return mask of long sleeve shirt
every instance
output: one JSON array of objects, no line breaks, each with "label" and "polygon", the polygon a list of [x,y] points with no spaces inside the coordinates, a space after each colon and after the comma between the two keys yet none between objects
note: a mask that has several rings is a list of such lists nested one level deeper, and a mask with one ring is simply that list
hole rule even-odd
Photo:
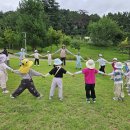
[{"label": "long sleeve shirt", "polygon": [[100,67],[101,66],[105,66],[108,61],[102,58],[100,58],[96,61],[99,62]]},{"label": "long sleeve shirt", "polygon": [[27,74],[23,74],[19,72],[21,71],[17,70],[14,70],[14,74],[15,73],[22,77],[22,79],[32,79],[33,76],[44,76],[42,74],[32,69],[31,68]]}]

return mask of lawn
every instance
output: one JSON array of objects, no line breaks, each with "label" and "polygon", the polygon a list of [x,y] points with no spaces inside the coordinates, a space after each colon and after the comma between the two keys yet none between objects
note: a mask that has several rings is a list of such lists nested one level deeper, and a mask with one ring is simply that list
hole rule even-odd
[{"label": "lawn", "polygon": [[[127,96],[126,90],[124,87],[125,94],[125,98],[124,102],[118,101],[112,101],[113,93],[113,82],[108,76],[97,75],[96,89],[97,103],[86,104],[84,85],[83,76],[84,75],[80,74],[73,77],[69,75],[64,75],[63,82],[64,87],[63,91],[64,99],[62,102],[58,100],[58,93],[57,89],[53,100],[48,100],[50,87],[53,76],[50,76],[45,78],[37,77],[33,77],[37,90],[45,96],[39,100],[34,97],[26,90],[18,97],[15,99],[11,99],[8,94],[4,95],[1,90],[0,97],[0,130],[130,130],[130,97]],[[20,77],[17,75],[9,72],[9,79],[7,83],[8,88],[11,93],[16,89],[20,82]],[[47,60],[42,60],[39,67],[35,66],[32,68],[44,74],[46,74],[53,67],[47,65]],[[75,62],[73,60],[72,62],[68,61],[65,69],[71,72],[76,72],[75,66]],[[11,59],[11,64],[12,68],[17,69],[19,68],[17,59]],[[110,64],[106,66],[107,73],[112,71]],[[84,68],[86,63],[82,63]]]}]

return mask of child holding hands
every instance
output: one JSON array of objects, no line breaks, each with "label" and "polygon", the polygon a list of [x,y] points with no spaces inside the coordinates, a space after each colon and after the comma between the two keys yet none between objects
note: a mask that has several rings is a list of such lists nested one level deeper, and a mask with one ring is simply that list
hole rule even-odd
[{"label": "child holding hands", "polygon": [[95,75],[99,73],[104,74],[104,73],[95,69],[95,64],[93,60],[91,59],[87,61],[86,64],[87,68],[85,68],[81,71],[76,72],[73,74],[80,74],[80,73],[84,74],[85,86],[86,96],[86,100],[89,104],[90,102],[90,98],[92,98],[92,100],[95,104],[96,100],[95,87],[96,78]]},{"label": "child holding hands", "polygon": [[62,61],[58,58],[54,60],[54,67],[50,72],[45,75],[46,76],[50,75],[54,75],[54,77],[52,81],[50,92],[49,99],[51,100],[54,94],[54,92],[57,85],[59,90],[58,92],[59,100],[62,101],[63,99],[63,86],[62,82],[63,74],[69,74],[73,76],[73,74],[68,71],[67,71],[63,68],[62,67]]},{"label": "child holding hands", "polygon": [[6,70],[7,69],[11,71],[12,71],[14,70],[5,64],[6,59],[6,55],[4,54],[0,54],[0,87],[2,88],[3,92],[1,92],[5,94],[9,92],[7,89],[6,84],[6,83],[8,79],[8,74]]},{"label": "child holding hands", "polygon": [[114,78],[114,93],[115,97],[113,97],[113,100],[122,100],[122,102],[124,98],[123,85],[123,77],[124,73],[122,69],[123,67],[122,63],[120,62],[116,62],[115,64],[115,68],[116,68],[113,72],[108,74],[109,76],[113,76]]},{"label": "child holding hands", "polygon": [[11,98],[15,98],[21,94],[25,89],[28,89],[31,94],[39,99],[39,98],[43,97],[42,96],[36,89],[32,79],[33,76],[40,76],[44,77],[44,75],[32,69],[31,68],[32,64],[33,66],[33,62],[28,60],[29,59],[25,59],[20,62],[22,63],[20,68],[18,69],[20,70],[14,70],[14,74],[15,73],[21,76],[22,78],[21,82],[19,86],[12,94],[13,95],[10,95]]}]

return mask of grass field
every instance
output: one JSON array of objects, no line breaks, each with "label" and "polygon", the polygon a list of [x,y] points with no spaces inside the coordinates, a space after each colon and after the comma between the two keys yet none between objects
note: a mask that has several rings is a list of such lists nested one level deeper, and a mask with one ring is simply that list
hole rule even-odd
[{"label": "grass field", "polygon": [[[39,100],[34,97],[26,90],[18,97],[15,99],[10,99],[9,94],[4,95],[1,90],[0,97],[0,130],[130,130],[130,97],[128,97],[124,87],[125,95],[125,102],[112,101],[113,93],[113,82],[109,77],[105,77],[101,75],[97,75],[96,90],[97,101],[94,105],[93,103],[89,104],[86,103],[84,85],[83,76],[84,75],[80,74],[73,77],[69,75],[64,75],[63,82],[64,87],[63,90],[64,99],[63,102],[59,101],[57,96],[58,92],[57,89],[55,93],[54,99],[50,101],[48,98],[49,94],[50,87],[53,76],[50,76],[45,78],[37,77],[33,77],[37,90],[45,96],[40,100]],[[13,73],[9,72],[9,79],[7,85],[10,93],[16,89],[20,82],[20,77]],[[40,67],[33,66],[33,68],[41,73],[46,74],[52,67],[48,66],[46,61],[41,61]],[[71,62],[67,62],[65,69],[71,72],[77,71],[75,68],[75,62],[73,61]],[[11,59],[11,65],[13,69],[18,69],[18,59]],[[111,72],[111,65],[106,65],[107,72]],[[84,68],[86,63],[82,63]]]}]

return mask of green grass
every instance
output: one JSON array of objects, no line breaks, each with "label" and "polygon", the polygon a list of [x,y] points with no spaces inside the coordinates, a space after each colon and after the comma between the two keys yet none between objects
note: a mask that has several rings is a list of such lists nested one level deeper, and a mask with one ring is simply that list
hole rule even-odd
[{"label": "green grass", "polygon": [[[125,102],[112,101],[113,93],[113,82],[109,78],[111,77],[105,77],[101,75],[97,75],[96,91],[97,101],[95,104],[91,103],[92,104],[86,104],[85,94],[83,74],[80,74],[73,77],[69,75],[64,75],[63,82],[63,87],[64,85],[63,92],[64,98],[63,102],[58,100],[58,91],[55,92],[54,99],[50,101],[48,98],[51,84],[53,76],[50,76],[44,79],[40,77],[34,77],[34,82],[38,91],[44,95],[44,96],[40,101],[34,97],[26,90],[18,97],[15,99],[10,99],[9,94],[4,95],[1,90],[0,97],[0,130],[130,130],[130,97],[128,97],[125,89],[124,88],[125,94]],[[11,93],[18,87],[21,78],[17,75],[9,72],[9,79],[7,83],[8,89]],[[41,67],[34,67],[32,68],[44,74],[46,74],[52,67],[47,66],[47,61],[41,61]],[[67,62],[66,70],[71,72],[75,72],[75,62]],[[18,59],[11,59],[11,65],[13,69],[18,69]],[[106,65],[107,72],[111,72],[111,65]],[[84,68],[86,63],[82,63]]]}]

